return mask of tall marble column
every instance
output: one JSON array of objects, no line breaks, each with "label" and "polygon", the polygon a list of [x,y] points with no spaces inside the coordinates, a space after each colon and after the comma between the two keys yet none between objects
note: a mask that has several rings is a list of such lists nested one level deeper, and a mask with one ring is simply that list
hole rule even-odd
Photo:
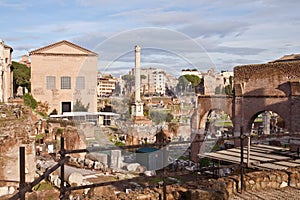
[{"label": "tall marble column", "polygon": [[132,117],[136,119],[139,117],[143,117],[143,102],[141,101],[140,92],[140,86],[141,88],[140,81],[140,49],[142,49],[138,46],[135,46],[135,100],[132,106]]},{"label": "tall marble column", "polygon": [[139,102],[141,101],[140,96],[140,48],[139,46],[135,46],[135,102]]}]

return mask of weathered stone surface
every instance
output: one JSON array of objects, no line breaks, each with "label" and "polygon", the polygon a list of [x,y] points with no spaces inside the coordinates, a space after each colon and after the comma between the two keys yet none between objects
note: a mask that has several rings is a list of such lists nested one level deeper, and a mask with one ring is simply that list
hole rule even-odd
[{"label": "weathered stone surface", "polygon": [[3,196],[10,194],[9,193],[9,188],[6,186],[2,187],[0,187],[0,197]]},{"label": "weathered stone surface", "polygon": [[83,177],[80,173],[74,172],[70,174],[68,178],[68,181],[70,185],[79,186],[83,184]]},{"label": "weathered stone surface", "polygon": [[143,173],[147,176],[155,176],[156,174],[156,172],[154,171],[146,171]]},{"label": "weathered stone surface", "polygon": [[121,150],[111,150],[111,158],[110,167],[114,169],[120,169],[122,165],[122,161]]},{"label": "weathered stone surface", "polygon": [[280,184],[280,188],[287,187],[288,185],[288,183],[287,182],[283,182]]},{"label": "weathered stone surface", "polygon": [[189,200],[193,200],[197,199],[198,200],[202,200],[211,199],[212,197],[212,196],[211,192],[204,190],[198,189],[194,189],[196,190],[188,190],[186,193],[186,199]]},{"label": "weathered stone surface", "polygon": [[137,170],[140,165],[139,163],[131,163],[126,165],[126,169],[131,172],[137,172]]},{"label": "weathered stone surface", "polygon": [[108,164],[108,158],[107,154],[92,152],[94,153],[90,153],[86,155],[86,158],[91,160],[100,162],[106,165]]},{"label": "weathered stone surface", "polygon": [[34,124],[37,120],[37,118],[31,111],[28,107],[18,104],[0,104],[0,114],[5,114],[5,118],[0,117],[0,167],[1,165],[0,174],[0,180],[18,180],[19,166],[15,164],[18,162],[19,152],[19,147],[23,145],[25,148],[26,162],[25,166],[28,170],[26,177],[26,181],[33,181],[35,173],[35,167],[36,163],[35,156],[35,150],[34,146],[35,142],[34,138],[35,134],[34,129]]}]

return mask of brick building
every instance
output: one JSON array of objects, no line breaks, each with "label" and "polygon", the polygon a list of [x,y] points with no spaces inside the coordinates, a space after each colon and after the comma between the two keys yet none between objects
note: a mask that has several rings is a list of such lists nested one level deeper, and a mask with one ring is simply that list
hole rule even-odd
[{"label": "brick building", "polygon": [[31,64],[31,88],[32,94],[37,101],[46,102],[49,104],[49,113],[56,109],[58,113],[77,111],[73,107],[76,102],[79,102],[88,109],[88,112],[97,112],[97,96],[96,92],[97,82],[97,75],[98,55],[91,51],[70,42],[64,40],[38,49],[30,52]]}]

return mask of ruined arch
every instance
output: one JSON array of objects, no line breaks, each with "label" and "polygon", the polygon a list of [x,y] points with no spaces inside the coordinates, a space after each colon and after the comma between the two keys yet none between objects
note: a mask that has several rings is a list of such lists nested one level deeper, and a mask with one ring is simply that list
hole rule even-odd
[{"label": "ruined arch", "polygon": [[234,104],[233,106],[234,112],[233,116],[234,120],[235,136],[239,136],[241,128],[246,133],[250,133],[251,129],[250,124],[253,117],[256,113],[266,110],[272,111],[278,113],[286,122],[285,126],[290,133],[300,133],[299,117],[300,115],[300,62],[298,61],[272,62],[264,64],[240,66],[234,68]]},{"label": "ruined arch", "polygon": [[221,110],[225,112],[230,118],[232,121],[232,97],[224,95],[217,95],[211,96],[202,95],[198,96],[198,107],[196,111],[198,113],[194,115],[198,116],[195,118],[197,122],[193,123],[195,129],[204,129],[207,117],[211,112],[217,110]]},{"label": "ruined arch", "polygon": [[218,120],[222,120],[220,119],[226,115],[229,116],[229,120],[232,121],[232,119],[230,115],[223,110],[219,108],[211,108],[210,110],[205,113],[202,117],[199,122],[199,128],[201,129],[205,129],[203,130],[207,131],[210,125],[209,119],[210,121],[210,119],[215,117],[217,121]]},{"label": "ruined arch", "polygon": [[[263,115],[270,115],[269,118],[269,123],[274,126],[277,126],[281,128],[287,129],[288,125],[288,121],[278,113],[270,110],[263,110],[258,112],[249,119],[247,126],[247,130],[251,130],[249,132],[253,131],[254,120],[258,118],[258,116],[262,114]],[[254,127],[255,130],[258,127]],[[273,133],[272,132],[268,132],[271,133]],[[269,130],[271,131],[271,129]]]}]

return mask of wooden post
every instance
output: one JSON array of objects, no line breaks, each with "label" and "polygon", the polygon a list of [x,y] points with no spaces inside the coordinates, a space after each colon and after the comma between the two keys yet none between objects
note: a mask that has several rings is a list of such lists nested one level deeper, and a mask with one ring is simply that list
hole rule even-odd
[{"label": "wooden post", "polygon": [[167,159],[167,154],[166,150],[167,146],[166,147],[167,143],[166,139],[164,136],[162,149],[163,151],[163,200],[167,200],[167,196],[166,192],[167,194],[166,187],[166,175]]},{"label": "wooden post", "polygon": [[21,200],[25,200],[25,192],[21,189],[26,186],[25,177],[25,147],[21,146],[19,149],[20,157],[19,164],[20,168],[19,166],[20,178],[19,188],[20,194],[20,198]]},{"label": "wooden post", "polygon": [[240,143],[241,153],[240,158],[241,156],[240,165],[240,170],[241,186],[241,193],[243,193],[244,186],[244,182],[243,178],[244,176],[243,172],[244,156],[244,140],[243,127],[241,127],[240,132]]},{"label": "wooden post", "polygon": [[250,165],[250,155],[251,141],[251,135],[248,135],[247,139],[248,139],[247,155],[247,166],[249,169]]},{"label": "wooden post", "polygon": [[[61,178],[60,191],[60,200],[65,200],[66,198],[64,184],[64,171],[65,173],[64,166],[64,162],[61,166],[61,171],[60,175],[61,173],[60,180]],[[60,158],[61,160],[65,158],[64,140],[64,137],[61,137],[61,145],[60,152],[61,158]]]}]

